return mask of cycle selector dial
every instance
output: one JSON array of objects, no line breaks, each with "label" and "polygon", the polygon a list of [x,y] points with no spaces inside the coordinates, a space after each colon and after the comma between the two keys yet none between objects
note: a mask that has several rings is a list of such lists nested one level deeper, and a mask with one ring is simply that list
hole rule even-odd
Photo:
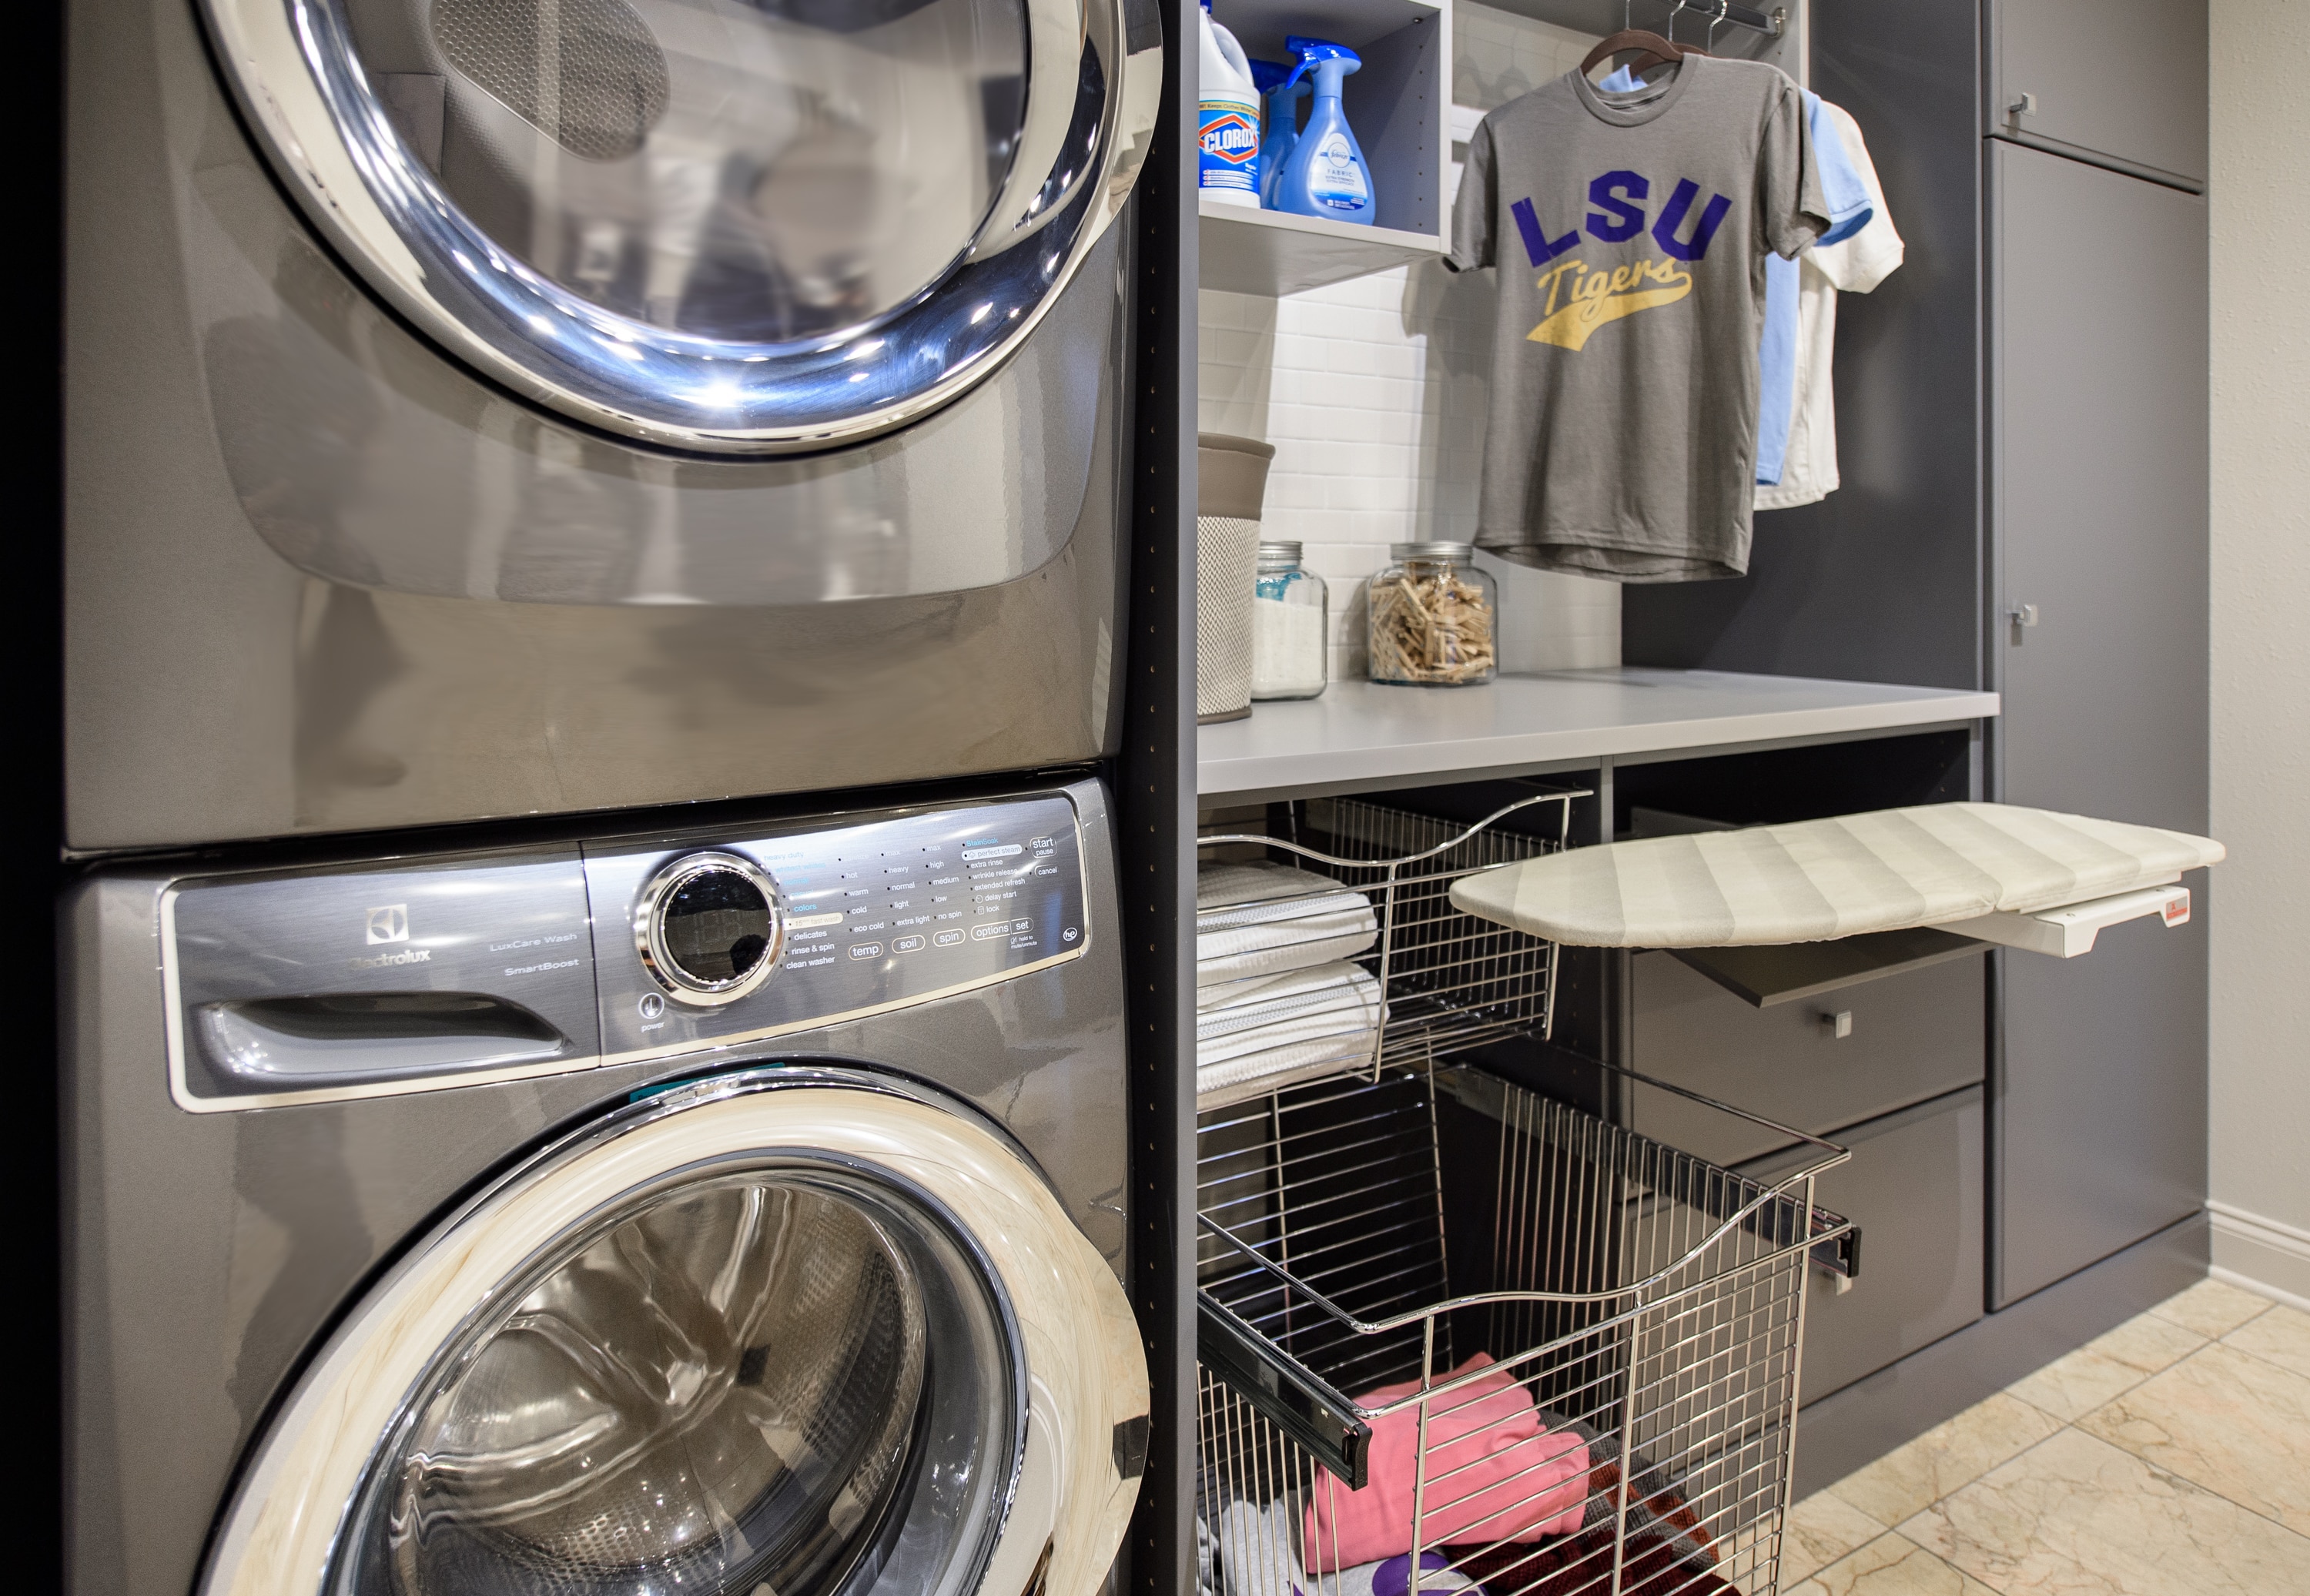
[{"label": "cycle selector dial", "polygon": [[787,915],[776,880],[748,858],[729,852],[708,851],[683,855],[658,872],[643,890],[636,926],[638,950],[652,977],[677,1002],[701,1007],[725,1004],[748,995],[767,982],[783,952]]}]

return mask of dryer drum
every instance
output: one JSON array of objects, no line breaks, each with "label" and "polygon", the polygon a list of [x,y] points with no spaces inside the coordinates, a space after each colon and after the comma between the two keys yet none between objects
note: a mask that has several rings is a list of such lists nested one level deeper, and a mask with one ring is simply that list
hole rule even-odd
[{"label": "dryer drum", "polygon": [[517,391],[587,423],[673,447],[728,453],[781,452],[862,439],[914,421],[982,381],[1032,331],[1121,207],[1151,132],[1161,49],[1125,22],[1125,0],[894,0],[840,6],[803,0],[205,0],[233,91],[291,191],[356,273],[447,351]]}]

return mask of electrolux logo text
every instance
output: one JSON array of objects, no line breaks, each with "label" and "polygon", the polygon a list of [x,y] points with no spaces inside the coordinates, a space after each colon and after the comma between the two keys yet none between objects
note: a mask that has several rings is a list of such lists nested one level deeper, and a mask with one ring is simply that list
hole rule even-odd
[{"label": "electrolux logo text", "polygon": [[347,960],[347,967],[356,969],[375,969],[430,962],[432,949],[418,949],[366,958]]},{"label": "electrolux logo text", "polygon": [[[410,932],[406,904],[369,907],[366,912],[366,942],[370,945],[407,943]],[[346,960],[349,969],[376,969],[430,962],[432,949],[403,949],[399,951]]]}]

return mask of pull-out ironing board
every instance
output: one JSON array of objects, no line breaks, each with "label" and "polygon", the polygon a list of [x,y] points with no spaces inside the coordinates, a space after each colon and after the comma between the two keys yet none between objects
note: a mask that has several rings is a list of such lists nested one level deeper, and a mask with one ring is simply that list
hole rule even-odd
[{"label": "pull-out ironing board", "polygon": [[2156,914],[2171,926],[2189,918],[2190,891],[2177,884],[2182,872],[2212,864],[2226,856],[2220,843],[2186,834],[1995,803],[1958,802],[1889,810],[1803,822],[1641,839],[1552,854],[1462,880],[1450,889],[1452,905],[1471,915],[1565,945],[1665,949],[1724,948],[1828,941],[1870,932],[1925,927],[2068,958],[2089,950],[2101,927]]}]

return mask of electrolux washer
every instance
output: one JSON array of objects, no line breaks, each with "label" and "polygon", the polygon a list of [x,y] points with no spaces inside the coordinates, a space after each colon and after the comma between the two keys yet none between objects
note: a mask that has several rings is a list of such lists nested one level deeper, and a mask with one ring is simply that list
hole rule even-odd
[{"label": "electrolux washer", "polygon": [[1088,1596],[1108,1574],[1139,1487],[1150,1409],[1145,1362],[1119,1279],[1126,1231],[1123,993],[1106,806],[1088,783],[962,802],[549,846],[193,874],[121,868],[91,875],[65,903],[72,1596],[143,1589],[256,1596],[633,1592]]},{"label": "electrolux washer", "polygon": [[1128,230],[1116,226],[1148,146],[1161,72],[1161,24],[1151,0],[71,0],[66,148],[67,846],[85,853],[877,785],[1079,762],[1111,751],[1126,416]]}]

